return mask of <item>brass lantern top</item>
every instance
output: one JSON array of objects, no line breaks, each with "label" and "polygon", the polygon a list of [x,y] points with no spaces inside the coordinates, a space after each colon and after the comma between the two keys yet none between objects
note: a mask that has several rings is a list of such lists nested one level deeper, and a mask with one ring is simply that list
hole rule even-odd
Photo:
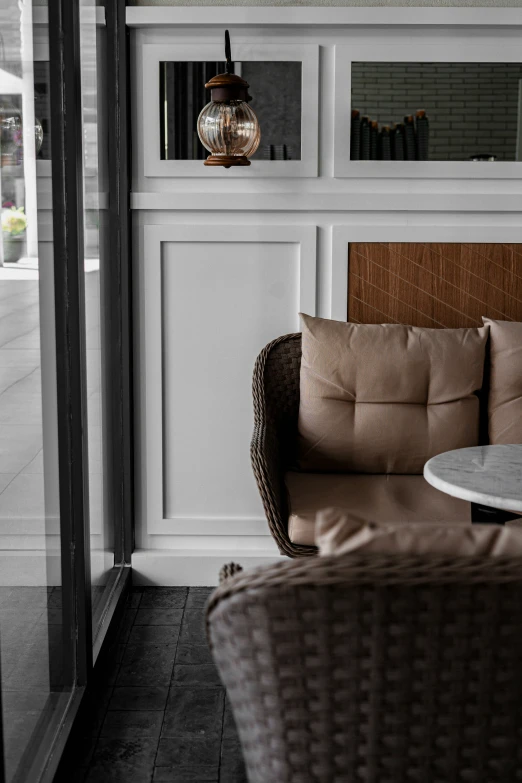
[{"label": "brass lantern top", "polygon": [[224,103],[228,103],[233,100],[248,102],[252,100],[248,92],[249,83],[236,74],[227,72],[225,73],[216,75],[205,84],[206,88],[211,90],[211,100],[215,102]]}]

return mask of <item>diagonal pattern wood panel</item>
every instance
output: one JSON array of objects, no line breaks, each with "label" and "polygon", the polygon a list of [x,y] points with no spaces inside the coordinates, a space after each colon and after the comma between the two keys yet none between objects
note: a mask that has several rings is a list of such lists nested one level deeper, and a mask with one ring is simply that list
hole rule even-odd
[{"label": "diagonal pattern wood panel", "polygon": [[522,321],[522,244],[420,243],[351,243],[349,249],[348,321],[367,323],[403,323],[418,326],[438,328],[445,327],[455,328],[482,325],[481,316],[487,316],[495,319]]}]

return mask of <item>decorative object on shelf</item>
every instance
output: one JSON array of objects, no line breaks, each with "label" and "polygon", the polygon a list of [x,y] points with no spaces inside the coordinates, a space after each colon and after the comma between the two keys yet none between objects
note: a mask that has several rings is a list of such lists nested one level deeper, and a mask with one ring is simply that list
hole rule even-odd
[{"label": "decorative object on shelf", "polygon": [[25,233],[27,226],[27,217],[25,214],[24,207],[17,208],[13,206],[2,211],[1,222],[4,256],[4,262],[11,263],[16,263],[23,256]]},{"label": "decorative object on shelf", "polygon": [[261,138],[259,123],[255,114],[248,104],[252,97],[248,93],[249,84],[245,80],[233,73],[229,31],[225,30],[225,41],[226,69],[225,74],[218,74],[205,84],[206,88],[211,90],[211,100],[200,113],[197,126],[199,137],[203,145],[211,154],[203,163],[207,166],[222,166],[226,168],[233,166],[250,166],[248,158],[256,152]]},{"label": "decorative object on shelf", "polygon": [[387,161],[391,160],[391,142],[390,127],[386,125],[381,128],[379,137],[380,159]]},{"label": "decorative object on shelf", "polygon": [[370,121],[370,160],[378,160],[378,121]]},{"label": "decorative object on shelf", "polygon": [[350,160],[395,160],[399,161],[410,160],[429,160],[429,121],[425,110],[418,110],[415,117],[411,115],[404,117],[404,122],[383,125],[380,129],[378,122],[365,115],[361,117],[359,110],[353,108],[351,117]]},{"label": "decorative object on shelf", "polygon": [[360,142],[360,160],[370,160],[370,127],[368,115],[361,118],[360,135],[361,133]]},{"label": "decorative object on shelf", "polygon": [[351,132],[350,142],[351,154],[351,160],[360,160],[360,145],[361,123],[360,112],[353,108],[351,115]]},{"label": "decorative object on shelf", "polygon": [[416,160],[416,153],[415,130],[413,115],[404,116],[405,134],[405,159],[411,161]]},{"label": "decorative object on shelf", "polygon": [[404,160],[405,154],[405,129],[403,123],[399,123],[395,125],[393,132],[393,136],[392,157],[395,160]]},{"label": "decorative object on shelf", "polygon": [[425,110],[418,110],[416,113],[416,142],[417,160],[429,160],[429,121],[427,116]]},{"label": "decorative object on shelf", "polygon": [[498,160],[497,156],[491,153],[483,153],[481,154],[476,154],[469,157],[470,161],[477,162],[492,162]]},{"label": "decorative object on shelf", "polygon": [[263,158],[266,160],[277,160],[281,161],[286,160],[292,160],[292,148],[285,144],[281,144],[279,145],[265,145],[263,148]]}]

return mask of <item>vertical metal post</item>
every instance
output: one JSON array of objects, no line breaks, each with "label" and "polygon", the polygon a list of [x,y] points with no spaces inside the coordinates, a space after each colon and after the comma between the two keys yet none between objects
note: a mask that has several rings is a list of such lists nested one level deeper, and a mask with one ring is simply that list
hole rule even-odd
[{"label": "vertical metal post", "polygon": [[133,493],[133,411],[132,388],[132,278],[130,198],[130,119],[129,46],[125,18],[126,0],[106,0],[105,6],[107,39],[107,99],[109,114],[108,125],[111,129],[108,140],[109,177],[110,263],[107,288],[112,322],[109,330],[112,377],[112,413],[114,432],[114,460],[115,526],[115,563],[129,564],[134,546],[133,518],[134,514]]},{"label": "vertical metal post", "polygon": [[49,0],[50,104],[50,114],[52,153],[53,219],[58,424],[62,585],[63,604],[65,684],[85,685],[92,665],[92,630],[90,564],[88,477],[84,270],[83,211],[83,168],[80,39],[80,0]]}]

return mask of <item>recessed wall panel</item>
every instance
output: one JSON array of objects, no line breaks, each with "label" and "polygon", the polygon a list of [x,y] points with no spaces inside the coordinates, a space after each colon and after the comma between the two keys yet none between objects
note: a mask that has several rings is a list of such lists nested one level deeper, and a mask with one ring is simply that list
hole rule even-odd
[{"label": "recessed wall panel", "polygon": [[272,339],[298,329],[300,278],[300,244],[281,242],[162,242],[162,259],[163,458],[164,518],[262,518],[264,514],[250,465],[249,447],[253,426],[251,380],[256,355]]}]

